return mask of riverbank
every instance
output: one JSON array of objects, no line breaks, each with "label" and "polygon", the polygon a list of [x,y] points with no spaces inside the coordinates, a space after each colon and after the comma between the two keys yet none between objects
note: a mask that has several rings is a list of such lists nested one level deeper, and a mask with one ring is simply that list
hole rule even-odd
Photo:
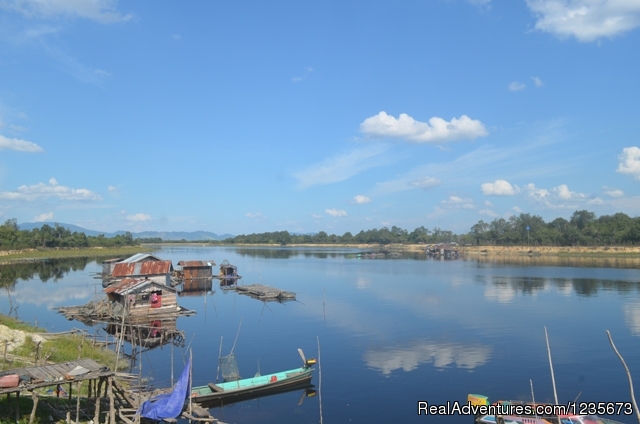
[{"label": "riverbank", "polygon": [[147,252],[151,250],[149,246],[137,245],[139,246],[130,246],[114,248],[95,247],[79,248],[30,249],[0,251],[0,264],[6,264],[24,262],[46,259],[71,258],[94,257],[127,257],[140,252]]},{"label": "riverbank", "polygon": [[466,256],[539,256],[594,257],[640,257],[640,246],[465,246],[460,248],[461,253]]}]

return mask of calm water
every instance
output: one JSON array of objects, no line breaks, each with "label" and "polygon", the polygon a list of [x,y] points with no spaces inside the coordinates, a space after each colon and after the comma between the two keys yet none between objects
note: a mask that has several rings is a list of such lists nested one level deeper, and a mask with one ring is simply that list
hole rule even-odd
[{"label": "calm water", "polygon": [[[554,400],[543,328],[548,328],[560,401],[630,401],[625,371],[608,343],[605,330],[610,330],[633,375],[640,381],[640,282],[637,264],[626,262],[618,267],[603,267],[595,262],[546,264],[525,258],[515,264],[468,260],[441,262],[414,255],[385,259],[358,259],[347,249],[282,249],[174,248],[155,252],[159,257],[176,261],[188,259],[213,259],[219,264],[225,259],[237,266],[245,284],[261,283],[296,292],[298,302],[266,303],[232,292],[223,292],[214,281],[214,293],[178,299],[182,306],[198,311],[196,316],[179,318],[177,323],[193,350],[195,386],[215,380],[221,336],[223,354],[228,354],[240,329],[235,351],[242,377],[253,376],[258,369],[264,374],[300,366],[298,346],[309,356],[318,357],[318,338],[321,350],[323,420],[328,423],[426,422],[472,423],[469,416],[433,417],[417,416],[417,401],[442,404],[448,401],[466,401],[467,393],[481,393],[491,398],[530,399],[532,381],[537,402]],[[0,281],[11,288],[0,292],[0,311],[8,313],[12,301],[21,320],[35,322],[53,332],[84,327],[91,333],[104,334],[100,327],[85,327],[52,311],[51,307],[83,304],[102,293],[101,280],[93,278],[101,265],[80,260],[68,265],[43,266],[33,264],[0,268]],[[319,396],[308,398],[299,406],[302,392],[296,391],[211,410],[215,416],[228,423],[317,423],[319,419]],[[142,354],[142,373],[158,387],[170,385],[171,347],[165,346]],[[174,348],[176,377],[180,374],[186,348]],[[632,423],[635,417],[617,417],[621,422]],[[318,388],[318,371],[311,382]]]}]

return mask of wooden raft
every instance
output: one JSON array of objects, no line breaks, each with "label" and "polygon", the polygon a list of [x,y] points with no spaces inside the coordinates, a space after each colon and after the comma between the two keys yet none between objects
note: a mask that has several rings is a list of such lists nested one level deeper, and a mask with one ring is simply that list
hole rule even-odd
[{"label": "wooden raft", "polygon": [[242,294],[246,294],[261,300],[276,300],[280,301],[287,300],[295,300],[296,294],[294,293],[269,286],[260,284],[254,284],[250,285],[238,286],[234,289]]}]

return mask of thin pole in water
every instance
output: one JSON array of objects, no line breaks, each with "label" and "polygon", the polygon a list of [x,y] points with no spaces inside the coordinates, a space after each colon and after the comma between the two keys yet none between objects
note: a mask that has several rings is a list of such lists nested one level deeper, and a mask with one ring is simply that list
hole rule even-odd
[{"label": "thin pole in water", "polygon": [[323,424],[322,407],[322,396],[321,392],[322,384],[321,367],[320,348],[319,336],[317,336],[318,350],[318,360],[319,378],[319,382],[318,391],[319,397],[320,419],[320,424]]},{"label": "thin pole in water", "polygon": [[555,379],[554,374],[549,343],[547,330],[546,325],[544,328],[547,347],[551,374],[554,394],[555,404],[558,405],[558,399],[557,395]]},{"label": "thin pole in water", "polygon": [[640,423],[640,413],[635,399],[633,385],[631,375],[628,367],[626,363],[621,355],[617,349],[613,341],[609,330],[606,330],[610,343],[614,351],[618,357],[621,361],[624,367],[629,381],[630,389],[630,393],[634,408],[636,412],[637,418]]}]

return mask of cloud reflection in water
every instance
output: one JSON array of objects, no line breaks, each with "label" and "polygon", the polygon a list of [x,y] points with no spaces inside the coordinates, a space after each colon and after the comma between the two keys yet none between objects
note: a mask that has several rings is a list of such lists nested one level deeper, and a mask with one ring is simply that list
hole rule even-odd
[{"label": "cloud reflection in water", "polygon": [[383,375],[390,375],[394,370],[401,369],[407,372],[415,370],[420,364],[431,363],[437,368],[444,368],[452,364],[459,368],[471,370],[486,363],[491,356],[492,351],[490,347],[479,344],[471,345],[466,345],[459,343],[439,343],[420,341],[407,348],[394,347],[367,351],[364,355],[364,360],[369,367],[381,371]]}]

